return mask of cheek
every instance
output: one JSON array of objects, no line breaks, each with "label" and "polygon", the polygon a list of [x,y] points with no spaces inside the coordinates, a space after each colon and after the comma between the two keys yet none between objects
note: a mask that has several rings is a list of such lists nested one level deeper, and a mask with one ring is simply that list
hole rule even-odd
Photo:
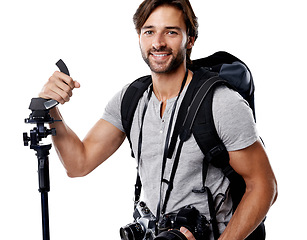
[{"label": "cheek", "polygon": [[178,40],[177,44],[176,44],[178,48],[182,49],[186,49],[187,48],[189,43],[188,44],[188,40],[187,37],[182,38],[184,39]]},{"label": "cheek", "polygon": [[182,41],[180,44],[180,50],[182,51],[186,51],[188,47],[188,42],[186,41]]},{"label": "cheek", "polygon": [[140,37],[139,44],[140,48],[142,51],[146,51],[146,50],[150,49],[151,45],[149,41],[147,39],[147,41],[141,38]]}]

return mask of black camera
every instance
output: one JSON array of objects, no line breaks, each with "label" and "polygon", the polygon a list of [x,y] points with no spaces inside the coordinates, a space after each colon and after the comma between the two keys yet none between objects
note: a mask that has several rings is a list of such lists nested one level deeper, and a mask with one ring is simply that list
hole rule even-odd
[{"label": "black camera", "polygon": [[190,206],[186,206],[180,210],[177,214],[173,215],[165,215],[160,223],[159,222],[158,231],[159,233],[155,240],[187,240],[183,233],[179,232],[181,227],[185,227],[192,233],[196,240],[208,240],[210,235],[210,229],[209,227],[210,223],[205,216],[200,214],[198,210],[194,207]]},{"label": "black camera", "polygon": [[156,223],[156,219],[144,202],[140,202],[136,207],[133,215],[135,220],[134,223],[128,225],[120,229],[120,235],[122,240],[187,240],[184,234],[180,232],[180,228],[183,227],[187,228],[193,235],[197,240],[205,240],[209,239],[210,233],[210,229],[209,227],[210,223],[205,216],[201,215],[196,208],[191,206],[187,206],[183,208],[176,214],[170,214],[164,215],[157,225]]}]

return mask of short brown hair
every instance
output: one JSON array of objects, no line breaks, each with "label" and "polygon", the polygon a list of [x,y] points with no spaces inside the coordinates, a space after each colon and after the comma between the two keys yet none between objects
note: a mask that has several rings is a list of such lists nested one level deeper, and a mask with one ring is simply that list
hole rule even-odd
[{"label": "short brown hair", "polygon": [[[187,35],[191,37],[195,37],[195,41],[197,39],[198,35],[198,22],[191,5],[189,1],[190,0],[144,0],[140,5],[133,17],[133,21],[137,32],[139,35],[141,31],[141,29],[153,11],[158,7],[163,5],[167,5],[175,7],[183,12],[184,16],[184,20],[187,28]],[[187,52],[187,62],[190,63],[190,59],[191,51],[193,49],[188,49]]]}]

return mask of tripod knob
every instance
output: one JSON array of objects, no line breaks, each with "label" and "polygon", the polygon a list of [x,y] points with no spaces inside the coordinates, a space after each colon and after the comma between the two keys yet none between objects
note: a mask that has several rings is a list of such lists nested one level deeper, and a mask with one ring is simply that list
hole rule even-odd
[{"label": "tripod knob", "polygon": [[52,129],[47,129],[47,135],[57,136],[56,135],[56,129],[54,128],[50,128]]},{"label": "tripod knob", "polygon": [[29,138],[26,132],[24,132],[23,135],[24,146],[28,146],[29,145],[30,137]]}]

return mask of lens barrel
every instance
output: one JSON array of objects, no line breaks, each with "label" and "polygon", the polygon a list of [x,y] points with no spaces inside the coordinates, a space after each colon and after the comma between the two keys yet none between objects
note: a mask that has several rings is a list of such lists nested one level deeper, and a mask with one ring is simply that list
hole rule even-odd
[{"label": "lens barrel", "polygon": [[156,240],[187,240],[187,239],[184,234],[180,232],[180,231],[176,229],[171,229],[173,230],[166,231],[159,234],[155,239]]},{"label": "lens barrel", "polygon": [[127,226],[120,228],[120,234],[121,240],[141,240],[143,239],[145,235],[145,230],[144,232],[142,225],[138,223],[134,223],[132,224],[128,224]]}]

